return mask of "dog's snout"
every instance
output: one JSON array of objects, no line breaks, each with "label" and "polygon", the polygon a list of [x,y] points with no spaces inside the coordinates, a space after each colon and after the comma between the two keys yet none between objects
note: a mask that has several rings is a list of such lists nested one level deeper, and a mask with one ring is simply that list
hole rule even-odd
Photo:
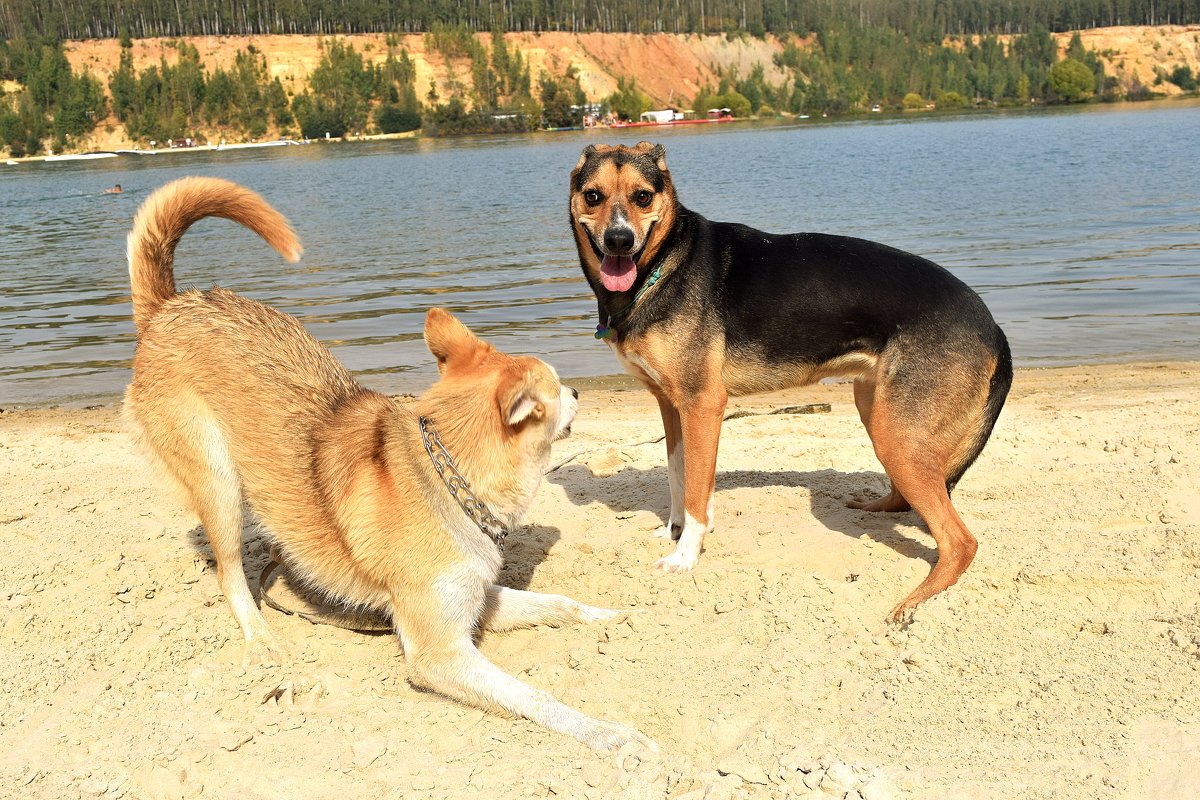
[{"label": "dog's snout", "polygon": [[578,399],[579,395],[578,390],[573,387],[569,387],[569,391],[574,399]]},{"label": "dog's snout", "polygon": [[604,237],[604,245],[612,254],[624,254],[629,252],[633,247],[635,240],[633,229],[623,226],[613,226],[605,230]]}]

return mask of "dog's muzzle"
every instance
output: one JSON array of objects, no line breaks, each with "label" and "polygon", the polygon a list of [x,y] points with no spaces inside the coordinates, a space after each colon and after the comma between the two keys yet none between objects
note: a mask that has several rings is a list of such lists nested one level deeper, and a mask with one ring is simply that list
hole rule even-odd
[{"label": "dog's muzzle", "polygon": [[606,254],[619,256],[631,254],[636,242],[636,235],[631,227],[625,225],[609,226],[605,231],[603,237],[603,243]]}]

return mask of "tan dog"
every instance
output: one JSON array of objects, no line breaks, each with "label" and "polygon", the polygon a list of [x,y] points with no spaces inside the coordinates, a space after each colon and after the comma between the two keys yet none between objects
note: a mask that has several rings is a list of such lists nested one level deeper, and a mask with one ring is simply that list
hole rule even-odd
[{"label": "tan dog", "polygon": [[[249,591],[241,560],[244,497],[294,575],[338,602],[391,613],[414,683],[482,708],[520,715],[602,750],[645,739],[633,729],[588,717],[502,672],[476,649],[472,635],[481,627],[498,632],[526,626],[610,619],[618,614],[558,596],[513,590],[494,584],[502,563],[498,542],[522,518],[542,478],[554,439],[567,435],[577,409],[576,392],[561,385],[553,368],[535,358],[506,356],[480,340],[450,314],[434,308],[426,318],[425,337],[442,376],[409,412],[381,394],[363,388],[296,319],[225,290],[175,292],[173,250],[189,226],[205,216],[222,216],[250,228],[292,262],[302,251],[286,220],[257,194],[217,178],[187,178],[158,190],[141,207],[127,242],[138,345],[124,410],[138,437],[177,484],[203,524],[218,564],[218,581],[247,640],[248,654],[273,651],[274,640]],[[461,476],[452,495],[455,465]]]}]

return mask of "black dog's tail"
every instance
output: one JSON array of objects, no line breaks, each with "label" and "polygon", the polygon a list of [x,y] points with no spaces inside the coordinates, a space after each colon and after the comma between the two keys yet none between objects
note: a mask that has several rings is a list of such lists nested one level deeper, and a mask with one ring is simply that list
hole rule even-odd
[{"label": "black dog's tail", "polygon": [[1008,342],[1002,330],[997,326],[996,331],[998,339],[998,355],[996,365],[990,381],[988,395],[982,412],[980,425],[966,457],[955,468],[947,478],[946,485],[948,493],[952,492],[960,479],[981,453],[989,438],[1003,407],[1013,379],[1011,354]]}]

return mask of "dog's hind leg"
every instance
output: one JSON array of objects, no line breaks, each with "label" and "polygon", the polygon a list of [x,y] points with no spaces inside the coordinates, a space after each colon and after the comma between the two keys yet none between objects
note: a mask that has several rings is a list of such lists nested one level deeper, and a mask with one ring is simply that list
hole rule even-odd
[{"label": "dog's hind leg", "polygon": [[620,617],[624,612],[589,606],[562,595],[538,593],[513,589],[492,584],[487,589],[486,606],[481,621],[482,626],[488,631],[501,632],[538,625],[558,626],[567,624],[610,620]]},{"label": "dog's hind leg", "polygon": [[[877,385],[873,379],[860,376],[853,384],[854,400],[862,422],[873,442],[875,437],[872,431],[872,417],[874,405],[874,397]],[[910,505],[893,483],[889,494],[874,501],[862,500],[853,500],[846,503],[847,507],[874,512],[905,512],[910,510]]]},{"label": "dog's hind leg", "polygon": [[156,442],[155,451],[184,490],[203,526],[216,560],[218,585],[225,596],[245,638],[244,664],[280,662],[280,648],[255,602],[247,582],[242,560],[242,541],[243,515],[240,479],[220,428],[202,409],[188,409],[186,422],[183,409],[175,414],[177,424],[165,427],[159,436],[170,436],[170,441]]},{"label": "dog's hind leg", "polygon": [[890,386],[876,392],[871,419],[872,440],[877,455],[892,483],[894,493],[905,499],[926,523],[937,545],[938,559],[928,576],[892,612],[893,619],[901,619],[907,610],[954,584],[971,563],[977,550],[977,542],[952,506],[946,481],[953,458],[972,429],[971,413],[963,413],[974,391],[965,380],[961,387],[945,386],[941,403],[903,387]]},{"label": "dog's hind leg", "polygon": [[480,653],[473,642],[472,635],[486,604],[487,584],[468,567],[454,567],[434,581],[433,588],[423,590],[408,586],[393,595],[393,617],[413,683],[474,706],[527,718],[549,729],[568,734],[596,750],[613,750],[629,742],[638,742],[651,748],[656,746],[637,731],[616,723],[594,719],[563,704],[545,692],[533,688],[500,670]]}]

